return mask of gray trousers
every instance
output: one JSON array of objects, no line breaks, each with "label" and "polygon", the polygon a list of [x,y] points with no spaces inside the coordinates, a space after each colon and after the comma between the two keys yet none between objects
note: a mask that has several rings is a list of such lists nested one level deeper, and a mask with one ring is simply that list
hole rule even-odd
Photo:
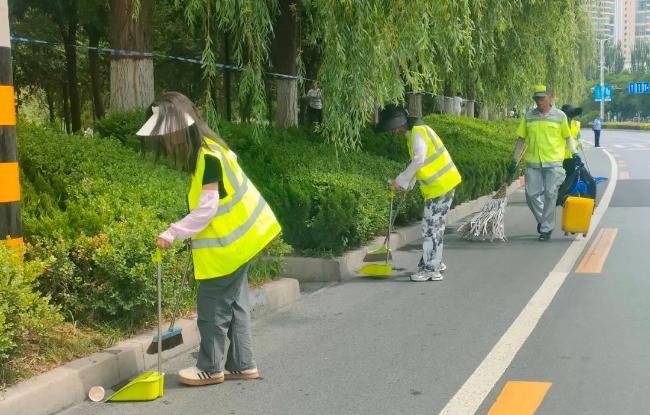
[{"label": "gray trousers", "polygon": [[226,350],[226,338],[230,344],[225,361],[225,369],[229,371],[241,371],[256,368],[256,364],[253,358],[252,339],[247,274],[250,263],[247,263],[232,274],[223,277],[199,281],[197,300],[198,327],[201,339],[197,365],[198,369],[209,372],[221,372],[224,368],[224,357]]},{"label": "gray trousers", "polygon": [[559,187],[563,181],[565,175],[562,167],[545,167],[541,168],[528,166],[526,172],[525,177],[526,187],[525,185],[527,203],[540,227],[541,232],[549,232],[553,231],[555,224],[556,203]]},{"label": "gray trousers", "polygon": [[437,198],[426,200],[422,223],[423,231],[423,254],[419,264],[419,269],[429,271],[439,271],[441,267],[444,242],[444,235],[446,224],[447,215],[453,200],[455,189]]}]

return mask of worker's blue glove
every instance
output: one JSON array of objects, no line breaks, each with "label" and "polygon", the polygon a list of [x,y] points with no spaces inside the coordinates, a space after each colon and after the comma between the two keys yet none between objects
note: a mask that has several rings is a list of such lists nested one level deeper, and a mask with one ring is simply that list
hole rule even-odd
[{"label": "worker's blue glove", "polygon": [[512,178],[517,168],[518,163],[517,162],[513,160],[508,167],[508,175]]}]

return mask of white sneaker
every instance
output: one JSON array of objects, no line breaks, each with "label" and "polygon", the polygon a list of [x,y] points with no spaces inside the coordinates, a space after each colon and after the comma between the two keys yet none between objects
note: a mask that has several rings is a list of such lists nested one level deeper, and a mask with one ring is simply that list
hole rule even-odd
[{"label": "white sneaker", "polygon": [[194,366],[180,370],[177,375],[178,381],[186,385],[197,386],[222,383],[225,379],[223,372],[209,372],[203,371]]},{"label": "white sneaker", "polygon": [[439,272],[443,272],[447,270],[447,267],[445,263],[441,263],[440,268],[438,271]]},{"label": "white sneaker", "polygon": [[443,280],[443,276],[440,272],[423,270],[415,273],[416,274],[411,275],[410,280],[416,282],[434,281],[438,281]]},{"label": "white sneaker", "polygon": [[250,369],[242,371],[225,371],[225,380],[242,380],[257,379],[261,378],[257,368],[252,368],[254,369]]}]

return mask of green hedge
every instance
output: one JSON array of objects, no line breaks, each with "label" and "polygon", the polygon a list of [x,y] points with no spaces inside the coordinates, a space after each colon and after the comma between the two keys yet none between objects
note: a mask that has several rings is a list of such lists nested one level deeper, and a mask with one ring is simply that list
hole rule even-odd
[{"label": "green hedge", "polygon": [[[32,126],[21,125],[18,132],[24,196],[23,215],[24,235],[35,245],[28,255],[37,259],[52,258],[53,262],[39,279],[39,289],[62,307],[64,316],[87,323],[115,322],[119,327],[128,329],[152,320],[154,316],[155,288],[154,271],[150,260],[157,234],[169,224],[186,213],[185,197],[189,180],[188,175],[151,162],[112,139],[71,136]],[[174,285],[185,268],[186,252],[168,252],[164,261],[165,276],[164,295],[168,304],[172,301]],[[277,272],[279,265],[276,260],[265,260],[251,272],[258,279],[270,277],[264,272]],[[275,255],[287,252],[286,245],[277,241],[270,249]],[[186,306],[192,305],[191,293],[186,294]]]},{"label": "green hedge", "polygon": [[0,243],[0,386],[9,376],[9,365],[12,359],[28,346],[37,346],[48,340],[54,327],[58,326],[63,319],[57,307],[50,304],[48,298],[41,295],[36,289],[37,279],[51,263],[52,259],[22,261],[21,257],[15,249],[8,248],[6,244]]},{"label": "green hedge", "polygon": [[127,146],[137,151],[141,149],[141,143],[135,134],[143,124],[146,118],[144,112],[122,112],[118,113],[113,113],[103,118],[93,121],[93,129],[96,134],[103,137],[111,137],[117,139]]},{"label": "green hedge", "polygon": [[[389,134],[375,134],[369,128],[362,133],[362,151],[348,153],[340,152],[322,137],[308,129],[266,129],[259,140],[254,140],[253,125],[221,122],[217,127],[223,137],[238,154],[241,164],[268,200],[283,226],[285,239],[299,252],[310,255],[339,254],[348,249],[360,246],[379,233],[386,232],[389,194],[386,183],[403,169],[409,161],[405,137]],[[506,179],[506,168],[511,158],[517,121],[490,122],[450,116],[430,116],[425,119],[441,136],[463,176],[463,183],[458,189],[454,203],[458,204],[486,194],[498,188]],[[410,223],[420,218],[422,207],[421,195],[416,190],[400,198],[397,224]],[[121,129],[114,134],[104,131],[108,135],[118,135],[123,143],[131,140],[138,126],[134,126],[130,135]],[[127,114],[115,117],[124,116],[131,121],[134,117]],[[126,125],[114,119],[113,124]]]},{"label": "green hedge", "polygon": [[[308,254],[338,253],[359,246],[375,235],[384,231],[387,225],[388,201],[387,181],[400,172],[409,162],[405,137],[389,134],[375,134],[368,130],[364,131],[362,138],[363,151],[337,154],[336,149],[321,137],[308,130],[298,129],[282,130],[268,129],[260,143],[252,140],[251,125],[220,123],[219,129],[224,138],[240,156],[241,163],[254,181],[264,192],[283,225],[286,240],[295,248]],[[476,198],[497,189],[506,179],[506,168],[511,159],[515,136],[516,121],[493,123],[447,116],[433,116],[425,120],[439,133],[463,175],[464,182],[457,191],[456,204]],[[400,203],[399,224],[414,222],[421,216],[422,201],[418,191],[407,193]]]},{"label": "green hedge", "polygon": [[634,122],[628,121],[630,122],[606,122],[602,123],[603,129],[617,129],[638,130],[643,130],[645,131],[650,130],[650,123],[644,123]]}]

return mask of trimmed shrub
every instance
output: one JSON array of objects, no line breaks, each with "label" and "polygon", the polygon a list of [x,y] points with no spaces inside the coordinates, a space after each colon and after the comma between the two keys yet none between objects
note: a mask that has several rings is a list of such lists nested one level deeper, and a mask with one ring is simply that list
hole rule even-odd
[{"label": "trimmed shrub", "polygon": [[[265,128],[261,139],[254,140],[253,125],[220,122],[217,129],[238,155],[240,163],[271,205],[283,226],[285,240],[301,253],[311,255],[336,255],[365,243],[376,234],[386,232],[389,196],[387,183],[409,164],[409,158],[405,137],[392,134],[375,134],[369,128],[362,133],[362,151],[341,153],[321,136],[308,129],[285,129]],[[448,116],[429,116],[424,120],[434,128],[444,141],[463,176],[463,182],[457,191],[454,203],[458,204],[492,192],[505,182],[514,144],[517,120],[491,122]],[[410,223],[421,218],[422,198],[417,190],[398,197],[399,213],[396,224]]]},{"label": "trimmed shrub", "polygon": [[0,381],[6,379],[7,366],[12,358],[27,345],[40,344],[48,339],[53,328],[59,325],[63,320],[57,308],[49,304],[49,299],[36,289],[37,279],[49,265],[53,259],[23,261],[16,249],[9,248],[6,244],[0,242]]},{"label": "trimmed shrub", "polygon": [[93,121],[93,130],[101,137],[112,137],[118,140],[127,146],[137,151],[141,148],[141,141],[135,134],[145,121],[145,116],[144,112],[120,112],[113,113],[101,119]]}]

